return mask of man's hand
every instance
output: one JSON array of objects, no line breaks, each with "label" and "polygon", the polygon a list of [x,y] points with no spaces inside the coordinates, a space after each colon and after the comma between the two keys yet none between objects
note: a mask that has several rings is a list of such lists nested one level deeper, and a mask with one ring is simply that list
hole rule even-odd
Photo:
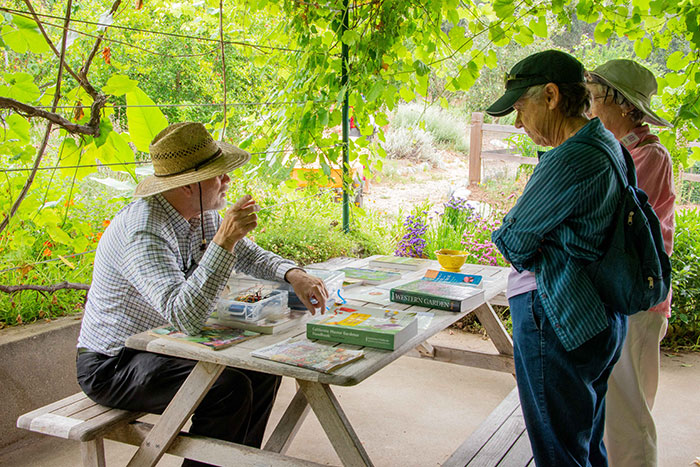
[{"label": "man's hand", "polygon": [[212,241],[225,249],[232,252],[236,243],[244,237],[257,226],[257,216],[255,213],[260,209],[251,195],[245,195],[226,211],[223,221]]},{"label": "man's hand", "polygon": [[319,278],[308,274],[301,269],[291,269],[286,273],[285,278],[292,286],[296,294],[311,313],[314,314],[318,308],[322,314],[325,312],[325,305],[328,298],[328,292],[323,281]]}]

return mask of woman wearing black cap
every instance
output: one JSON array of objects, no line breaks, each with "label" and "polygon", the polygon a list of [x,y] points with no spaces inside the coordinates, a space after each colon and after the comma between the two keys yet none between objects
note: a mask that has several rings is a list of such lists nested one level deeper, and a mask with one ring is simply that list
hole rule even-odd
[{"label": "woman wearing black cap", "polygon": [[[523,129],[535,143],[554,148],[539,155],[539,162],[517,203],[504,219],[502,227],[493,234],[493,240],[512,266],[507,292],[513,323],[516,376],[522,408],[536,464],[541,466],[608,465],[603,435],[607,380],[620,354],[626,331],[626,321],[602,302],[592,283],[580,267],[601,257],[603,240],[613,222],[622,191],[610,160],[612,156],[624,165],[624,159],[618,143],[597,118],[590,120],[585,116],[590,104],[590,94],[585,85],[583,65],[571,56],[555,49],[529,56],[514,66],[506,76],[506,93],[486,111],[492,116],[502,116],[517,110],[515,126]],[[610,155],[596,145],[601,142],[613,149]]]}]

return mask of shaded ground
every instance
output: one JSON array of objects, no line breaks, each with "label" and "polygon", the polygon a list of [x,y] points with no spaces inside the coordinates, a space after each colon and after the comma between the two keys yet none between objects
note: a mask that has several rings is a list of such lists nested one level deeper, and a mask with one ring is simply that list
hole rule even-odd
[{"label": "shaded ground", "polygon": [[[423,467],[440,465],[466,438],[514,386],[514,378],[508,374],[407,357],[403,357],[356,387],[334,388],[338,399],[376,467]],[[689,466],[700,454],[700,423],[697,412],[697,389],[700,385],[700,354],[662,355],[660,387],[654,411],[659,435],[659,467]],[[79,443],[44,437],[39,441],[11,451],[0,452],[0,466],[69,467],[81,465]],[[310,413],[289,450],[290,455],[330,465],[341,465],[314,415]],[[486,351],[493,350],[490,341],[457,331],[446,331],[431,339],[431,343]],[[134,448],[108,441],[106,445],[108,465],[125,465]],[[294,394],[294,382],[285,377],[271,417],[272,425],[279,419],[285,406]],[[157,465],[164,467],[179,466],[182,460],[167,456]]]}]

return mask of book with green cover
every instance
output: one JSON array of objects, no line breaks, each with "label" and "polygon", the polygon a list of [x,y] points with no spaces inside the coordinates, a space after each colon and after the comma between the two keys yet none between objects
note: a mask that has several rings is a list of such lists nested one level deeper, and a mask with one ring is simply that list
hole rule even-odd
[{"label": "book with green cover", "polygon": [[386,255],[388,256],[380,256],[369,261],[369,266],[373,267],[408,270],[417,270],[427,266],[431,263],[425,260],[417,258],[393,256]]},{"label": "book with green cover", "polygon": [[412,337],[417,334],[417,318],[415,313],[375,308],[344,305],[335,309],[333,313],[318,317],[307,323],[307,339],[318,339],[390,350],[394,350]]},{"label": "book with green cover", "polygon": [[392,302],[416,305],[425,307],[457,312],[463,312],[483,301],[483,289],[468,287],[441,282],[426,281],[421,279],[414,281],[395,287],[390,290],[390,296]]},{"label": "book with green cover", "polygon": [[243,341],[261,335],[258,333],[234,328],[216,323],[206,323],[197,335],[188,335],[172,326],[165,326],[149,330],[148,333],[154,336],[170,339],[211,349],[218,350],[226,348]]},{"label": "book with green cover", "polygon": [[357,279],[361,280],[365,285],[377,285],[397,280],[402,277],[400,273],[371,269],[346,267],[339,270],[344,272],[346,278]]},{"label": "book with green cover", "polygon": [[290,338],[277,343],[251,352],[252,356],[295,366],[306,368],[325,373],[329,373],[338,368],[363,357],[365,353],[361,350],[352,350],[320,344],[304,339]]}]

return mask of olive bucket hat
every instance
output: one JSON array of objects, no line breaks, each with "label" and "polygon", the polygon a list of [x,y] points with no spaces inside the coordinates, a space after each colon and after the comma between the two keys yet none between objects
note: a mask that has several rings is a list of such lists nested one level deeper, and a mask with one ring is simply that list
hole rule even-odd
[{"label": "olive bucket hat", "polygon": [[652,72],[632,60],[624,59],[617,59],[609,61],[588,73],[598,78],[606,84],[623,95],[630,103],[645,115],[644,121],[654,125],[672,127],[671,123],[660,117],[652,110],[650,105],[652,95],[657,94],[657,82]]},{"label": "olive bucket hat", "polygon": [[512,112],[514,103],[532,86],[550,83],[560,84],[577,83],[585,83],[584,68],[582,64],[571,55],[557,50],[547,50],[529,56],[517,63],[504,77],[506,93],[486,110],[487,114],[497,117],[502,117]]},{"label": "olive bucket hat", "polygon": [[247,163],[250,159],[250,154],[228,143],[215,141],[202,124],[193,122],[184,122],[171,125],[160,132],[151,143],[149,149],[153,164],[154,174],[143,179],[137,186],[134,193],[134,197],[145,197],[166,191],[175,188],[199,182],[227,173]]}]

